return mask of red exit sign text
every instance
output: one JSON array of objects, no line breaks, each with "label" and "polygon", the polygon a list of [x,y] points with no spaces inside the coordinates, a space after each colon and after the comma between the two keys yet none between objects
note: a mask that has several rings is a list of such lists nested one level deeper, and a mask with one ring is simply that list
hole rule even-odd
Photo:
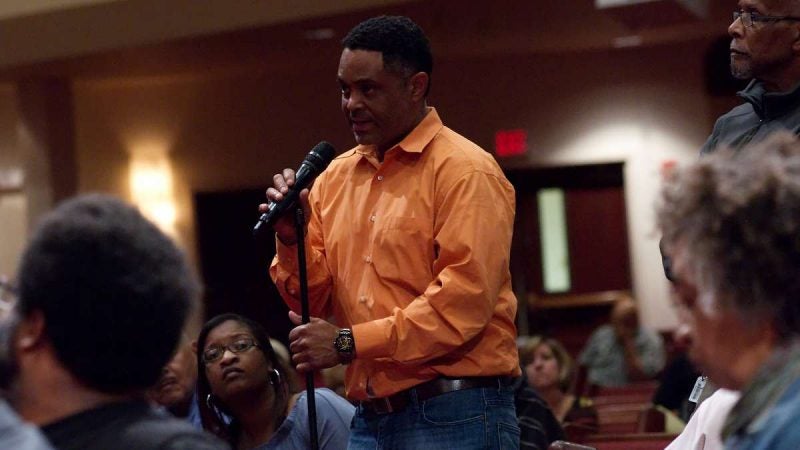
[{"label": "red exit sign text", "polygon": [[498,157],[507,157],[525,154],[527,147],[527,131],[520,129],[515,129],[513,130],[505,130],[497,131],[495,135],[495,152]]}]

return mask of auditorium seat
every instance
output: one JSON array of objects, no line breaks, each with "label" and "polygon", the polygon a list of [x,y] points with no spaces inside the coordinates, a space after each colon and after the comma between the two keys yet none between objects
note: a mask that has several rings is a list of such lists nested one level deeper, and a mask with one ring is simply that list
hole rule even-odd
[{"label": "auditorium seat", "polygon": [[564,435],[568,441],[581,442],[585,440],[586,436],[598,433],[597,427],[574,423],[566,423],[562,425],[563,432],[564,430]]},{"label": "auditorium seat", "polygon": [[605,387],[593,385],[589,388],[589,395],[594,401],[595,405],[612,404],[626,404],[630,403],[647,404],[651,402],[658,385],[658,381],[644,381],[631,383],[627,385],[618,387]]},{"label": "auditorium seat", "polygon": [[620,434],[635,433],[639,431],[640,416],[647,406],[637,403],[625,403],[621,404],[614,404],[596,405],[598,420],[598,429],[597,434]]},{"label": "auditorium seat", "polygon": [[667,422],[665,414],[663,410],[657,406],[652,404],[640,411],[637,433],[663,433],[666,429],[666,422]]}]

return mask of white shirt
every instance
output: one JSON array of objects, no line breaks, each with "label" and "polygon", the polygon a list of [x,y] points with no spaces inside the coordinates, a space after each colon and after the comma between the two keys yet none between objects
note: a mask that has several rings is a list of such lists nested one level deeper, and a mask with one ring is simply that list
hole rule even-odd
[{"label": "white shirt", "polygon": [[682,432],[665,450],[722,450],[724,446],[720,436],[727,415],[739,398],[739,392],[725,389],[719,389],[713,394],[700,404]]}]

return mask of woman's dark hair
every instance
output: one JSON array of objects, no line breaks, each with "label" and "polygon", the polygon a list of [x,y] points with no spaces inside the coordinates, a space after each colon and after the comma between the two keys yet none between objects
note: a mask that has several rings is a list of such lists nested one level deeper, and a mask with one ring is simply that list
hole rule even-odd
[{"label": "woman's dark hair", "polygon": [[[262,353],[269,365],[280,374],[274,378],[270,372],[270,384],[275,390],[275,401],[273,405],[273,412],[276,419],[273,425],[277,428],[284,418],[289,398],[287,371],[280,361],[270,343],[270,337],[262,325],[248,318],[231,313],[216,316],[205,323],[199,334],[197,342],[197,356],[198,378],[197,386],[198,402],[203,428],[228,441],[235,447],[239,426],[239,422],[226,405],[213,395],[206,373],[203,355],[208,336],[217,327],[227,321],[233,321],[243,325],[250,331],[256,341],[257,347]],[[227,424],[222,415],[226,415],[231,419]],[[210,395],[213,402],[207,402]]]}]

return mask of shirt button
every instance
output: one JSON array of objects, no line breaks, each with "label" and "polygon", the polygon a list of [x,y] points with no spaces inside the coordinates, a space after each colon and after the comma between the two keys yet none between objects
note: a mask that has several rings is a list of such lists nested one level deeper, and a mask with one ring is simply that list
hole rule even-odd
[{"label": "shirt button", "polygon": [[376,217],[377,216],[373,215],[369,217],[370,222],[374,222],[376,221]]},{"label": "shirt button", "polygon": [[362,295],[362,296],[359,297],[359,302],[361,303],[365,303],[367,299],[367,297]]},{"label": "shirt button", "polygon": [[382,175],[378,175],[377,178],[378,181],[382,181],[384,177]]},{"label": "shirt button", "polygon": [[296,290],[294,289],[289,289],[288,291],[290,295],[296,295]]},{"label": "shirt button", "polygon": [[366,256],[364,259],[367,264],[368,262],[368,264],[372,262],[372,260],[371,256]]}]

